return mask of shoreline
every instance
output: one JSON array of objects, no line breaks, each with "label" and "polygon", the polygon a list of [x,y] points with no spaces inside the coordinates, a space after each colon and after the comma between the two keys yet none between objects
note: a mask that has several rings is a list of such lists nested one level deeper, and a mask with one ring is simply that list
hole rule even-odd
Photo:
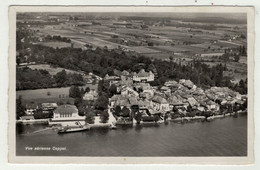
[{"label": "shoreline", "polygon": [[[116,121],[110,122],[110,121],[106,123],[101,123],[89,124],[90,128],[109,128],[113,129],[116,128],[117,125],[121,126],[122,125],[133,125],[133,126],[145,124],[159,124],[169,122],[183,123],[184,120],[186,123],[187,123],[193,120],[204,120],[208,121],[216,119],[222,118],[239,115],[239,114],[244,113],[246,113],[246,111],[242,111],[235,113],[236,112],[224,114],[218,115],[214,115],[206,118],[205,116],[184,117],[181,118],[181,117],[173,119],[169,118],[165,120],[160,120],[156,122],[152,121],[151,122],[145,121],[140,121],[140,123],[138,124],[135,119],[131,122],[127,122],[123,123],[124,122],[117,123]],[[48,120],[50,119],[35,119],[33,120],[16,120],[16,124],[25,124],[23,125],[32,124],[48,124]],[[51,127],[50,124],[49,126]]]}]

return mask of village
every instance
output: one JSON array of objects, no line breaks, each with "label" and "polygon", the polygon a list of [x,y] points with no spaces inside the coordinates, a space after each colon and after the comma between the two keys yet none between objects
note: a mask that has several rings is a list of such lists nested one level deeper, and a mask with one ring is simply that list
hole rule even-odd
[{"label": "village", "polygon": [[[224,117],[228,115],[236,116],[238,113],[247,112],[247,95],[242,95],[237,92],[233,91],[226,87],[212,87],[208,89],[202,89],[189,80],[182,79],[178,82],[173,80],[168,81],[161,87],[149,85],[156,78],[153,72],[142,69],[138,72],[133,72],[114,70],[114,75],[109,76],[108,73],[103,79],[103,81],[107,81],[110,87],[115,87],[114,94],[109,99],[106,112],[108,116],[106,120],[102,120],[102,117],[98,115],[94,115],[92,121],[87,121],[89,113],[85,112],[85,115],[80,115],[77,107],[72,104],[43,103],[40,105],[25,105],[26,114],[18,119],[17,123],[31,124],[38,123],[44,123],[54,127],[58,125],[62,127],[79,128],[81,129],[87,126],[88,128],[99,127],[103,127],[116,128],[117,125],[131,125],[149,123],[160,123],[170,121],[175,121],[181,123],[189,122],[192,120],[199,120],[208,121],[214,118]],[[88,101],[95,101],[98,96],[98,92],[93,89],[86,92],[83,96],[83,100]],[[49,115],[45,118],[37,118],[36,113],[40,108],[42,114]]]},{"label": "village", "polygon": [[210,17],[206,19],[199,15],[198,21],[190,23],[194,16],[189,16],[184,20],[181,14],[168,17],[134,16],[121,16],[117,14],[110,14],[106,16],[84,15],[80,14],[66,15],[46,13],[37,15],[27,14],[19,14],[17,20],[16,82],[17,123],[28,124],[42,123],[54,127],[58,126],[76,128],[76,130],[85,130],[95,127],[109,127],[114,129],[119,125],[131,125],[151,123],[155,124],[170,121],[181,123],[191,122],[195,120],[202,121],[207,121],[229,115],[236,117],[238,113],[247,113],[247,65],[246,24],[242,21],[235,19],[227,19],[221,15],[219,23],[212,25]]}]

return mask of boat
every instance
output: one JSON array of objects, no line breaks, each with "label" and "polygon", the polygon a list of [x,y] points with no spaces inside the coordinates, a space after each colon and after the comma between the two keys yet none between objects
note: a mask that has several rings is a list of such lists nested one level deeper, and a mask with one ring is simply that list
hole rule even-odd
[{"label": "boat", "polygon": [[89,130],[91,128],[87,125],[83,125],[85,126],[75,127],[70,127],[68,126],[62,127],[58,130],[58,134],[61,133],[68,133],[77,132]]}]

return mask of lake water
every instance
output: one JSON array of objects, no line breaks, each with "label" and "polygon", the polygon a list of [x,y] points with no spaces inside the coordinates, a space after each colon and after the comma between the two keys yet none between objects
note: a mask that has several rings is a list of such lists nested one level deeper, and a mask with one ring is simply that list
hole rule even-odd
[{"label": "lake water", "polygon": [[[247,156],[247,115],[242,115],[237,118],[229,117],[220,119],[216,119],[211,122],[197,122],[181,124],[171,122],[155,125],[148,125],[126,126],[119,127],[115,130],[101,128],[99,129],[92,129],[88,131],[82,132],[63,134],[58,134],[54,129],[46,129],[47,125],[17,125],[16,146],[16,152],[18,156],[27,156],[31,155],[40,156]],[[26,147],[45,147],[52,148],[48,151],[44,150],[26,150]],[[53,147],[59,147],[65,149],[61,151],[53,150]]]}]

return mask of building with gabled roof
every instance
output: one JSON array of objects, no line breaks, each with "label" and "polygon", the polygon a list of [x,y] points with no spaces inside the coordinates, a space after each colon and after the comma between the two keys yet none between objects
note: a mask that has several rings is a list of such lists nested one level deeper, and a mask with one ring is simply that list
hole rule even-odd
[{"label": "building with gabled roof", "polygon": [[157,111],[164,112],[170,111],[169,102],[164,98],[158,95],[156,95],[151,99],[150,103],[150,107],[151,106],[153,110]]},{"label": "building with gabled roof", "polygon": [[41,106],[43,114],[44,113],[50,113],[58,107],[57,103],[42,103]]},{"label": "building with gabled roof", "polygon": [[53,114],[53,118],[49,120],[49,124],[51,125],[55,124],[59,124],[63,126],[72,126],[85,125],[85,116],[79,116],[78,114],[78,110],[76,106],[74,105],[65,104],[65,105],[58,106],[54,111]]},{"label": "building with gabled roof", "polygon": [[133,75],[133,81],[138,82],[149,82],[154,81],[154,75],[151,71],[147,72],[146,73],[144,69],[141,69],[138,73],[134,72]]},{"label": "building with gabled roof", "polygon": [[83,100],[94,101],[96,98],[97,100],[98,92],[97,94],[96,90],[92,89],[90,91],[85,93],[83,97]]},{"label": "building with gabled roof", "polygon": [[26,111],[25,109],[26,116],[27,115],[33,115],[35,112],[36,114],[36,112],[39,108],[38,104],[34,103],[27,103],[25,106]]}]

